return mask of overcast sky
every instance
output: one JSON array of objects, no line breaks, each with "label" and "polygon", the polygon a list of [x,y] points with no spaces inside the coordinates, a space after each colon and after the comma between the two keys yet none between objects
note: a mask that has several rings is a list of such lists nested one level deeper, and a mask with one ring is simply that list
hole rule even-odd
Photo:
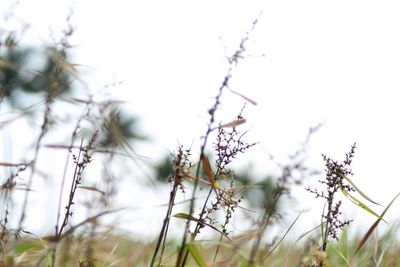
[{"label": "overcast sky", "polygon": [[[400,142],[399,114],[400,60],[400,5],[398,1],[145,1],[76,1],[71,22],[77,28],[71,42],[78,46],[73,49],[75,62],[86,66],[81,69],[93,91],[109,82],[124,82],[112,89],[114,96],[127,101],[127,108],[141,117],[143,131],[151,134],[155,141],[151,148],[146,148],[145,156],[157,159],[161,153],[174,150],[178,142],[188,145],[197,144],[207,121],[207,110],[211,105],[228,67],[226,57],[233,53],[258,15],[259,20],[246,45],[246,56],[234,71],[231,88],[256,101],[258,106],[247,105],[244,115],[249,122],[242,129],[249,130],[248,139],[260,142],[260,146],[248,154],[262,167],[267,160],[265,150],[282,158],[297,148],[307,133],[309,127],[323,122],[323,126],[310,144],[310,158],[315,167],[322,162],[319,156],[324,153],[341,160],[354,141],[358,146],[353,167],[355,183],[379,202],[388,203],[400,188],[398,169]],[[23,20],[33,25],[30,34],[40,41],[48,38],[50,30],[56,31],[65,26],[65,19],[72,1],[41,1],[21,1],[15,12]],[[226,92],[222,102],[221,119],[229,121],[236,116],[243,104],[243,98]]]}]

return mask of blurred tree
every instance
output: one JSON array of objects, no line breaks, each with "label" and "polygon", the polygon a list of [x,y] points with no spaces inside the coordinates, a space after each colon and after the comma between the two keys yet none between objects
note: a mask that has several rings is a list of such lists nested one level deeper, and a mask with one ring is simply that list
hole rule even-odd
[{"label": "blurred tree", "polygon": [[234,180],[241,186],[245,187],[244,193],[244,197],[253,208],[259,208],[263,209],[272,205],[274,212],[276,211],[279,203],[279,201],[275,202],[270,202],[272,201],[271,197],[277,189],[276,179],[273,176],[269,175],[264,176],[259,182],[255,182],[251,174],[250,168],[249,167],[239,172],[235,172],[234,176]]},{"label": "blurred tree", "polygon": [[[4,40],[0,40],[0,103],[6,101],[12,108],[19,109],[24,109],[44,98],[49,99],[53,101],[58,100],[60,96],[83,97],[78,95],[78,91],[73,89],[73,81],[77,79],[77,73],[73,64],[69,63],[69,55],[66,47],[62,46],[59,48],[55,46],[43,47],[25,47],[20,45],[13,34],[9,34]],[[129,142],[133,140],[142,141],[147,139],[145,136],[138,133],[138,118],[122,111],[118,105],[113,105],[104,111],[100,132],[101,136],[98,145],[106,148],[117,147],[132,151]]]},{"label": "blurred tree", "polygon": [[[240,171],[233,173],[233,178],[237,186],[243,188],[244,198],[247,202],[252,208],[257,208],[264,209],[268,207],[275,213],[280,203],[280,198],[277,202],[272,196],[278,191],[278,186],[276,182],[277,179],[271,175],[266,175],[258,182],[255,181],[251,172],[252,168],[251,164],[246,167]],[[168,154],[164,156],[154,168],[155,172],[155,176],[157,181],[167,183],[167,177],[171,175],[172,171],[172,155]],[[204,175],[202,171],[200,176]]]},{"label": "blurred tree", "polygon": [[100,139],[99,143],[102,147],[111,148],[120,147],[126,150],[133,150],[128,142],[129,141],[143,141],[149,139],[143,135],[138,132],[138,118],[134,116],[125,114],[117,107],[112,107],[109,111],[105,116],[102,126]]},{"label": "blurred tree", "polygon": [[48,95],[53,97],[72,92],[72,77],[74,70],[68,62],[68,56],[66,50],[53,47],[23,47],[19,46],[13,35],[9,35],[1,45],[0,56],[0,101],[6,99],[14,108],[22,108],[30,104],[33,95]]},{"label": "blurred tree", "polygon": [[173,156],[170,154],[168,154],[164,156],[160,161],[154,168],[155,172],[155,177],[157,181],[162,182],[167,182],[167,178],[171,175],[172,171],[172,165]]}]

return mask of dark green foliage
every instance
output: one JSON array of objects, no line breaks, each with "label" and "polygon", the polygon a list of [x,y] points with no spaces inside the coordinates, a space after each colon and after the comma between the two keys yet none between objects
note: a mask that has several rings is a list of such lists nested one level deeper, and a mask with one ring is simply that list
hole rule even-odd
[{"label": "dark green foliage", "polygon": [[169,181],[166,179],[171,175],[172,171],[172,156],[168,155],[166,155],[154,168],[156,180],[160,182],[165,182]]},{"label": "dark green foliage", "polygon": [[129,141],[143,141],[147,139],[145,136],[140,134],[138,128],[138,118],[123,112],[117,107],[112,107],[107,113],[104,119],[102,126],[101,136],[99,142],[100,146],[107,148],[121,147],[132,152],[132,148],[129,143]]},{"label": "dark green foliage", "polygon": [[[265,206],[269,206],[269,197],[276,189],[276,182],[273,176],[269,175],[264,177],[259,182],[255,182],[248,168],[241,172],[235,172],[234,177],[235,181],[237,181],[239,185],[245,187],[244,194],[246,201],[248,201],[251,206],[257,208],[264,208]],[[276,205],[279,203],[275,203]]]},{"label": "dark green foliage", "polygon": [[68,56],[66,50],[55,48],[57,47],[31,47],[21,46],[16,43],[12,37],[7,37],[10,39],[4,43],[9,45],[3,47],[0,51],[0,96],[2,100],[7,99],[15,108],[22,108],[31,105],[32,96],[37,95],[55,97],[72,92],[72,75],[74,71],[72,67],[68,62]]}]

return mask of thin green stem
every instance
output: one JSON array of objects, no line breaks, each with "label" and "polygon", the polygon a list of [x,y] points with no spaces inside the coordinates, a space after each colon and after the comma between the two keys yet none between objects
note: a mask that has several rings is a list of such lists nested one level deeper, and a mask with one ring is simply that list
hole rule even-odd
[{"label": "thin green stem", "polygon": [[[200,213],[199,221],[196,225],[195,229],[191,236],[191,240],[194,241],[202,226],[201,222],[203,218],[202,217],[205,213],[205,212],[209,198],[210,198],[211,194],[213,191],[213,187],[211,187],[209,191]],[[186,249],[183,261],[182,266],[184,266],[187,260],[189,253]]]},{"label": "thin green stem", "polygon": [[[195,177],[196,177],[192,194],[192,197],[190,201],[190,209],[189,213],[191,217],[192,216],[194,211],[194,207],[195,203],[196,193],[199,181],[200,169],[204,155],[204,151],[208,136],[208,134],[211,130],[210,131],[211,127],[209,126],[208,132],[206,136],[203,144],[201,148],[200,157],[199,163],[196,169],[196,173]],[[190,220],[187,220],[186,223],[185,229],[178,255],[176,265],[177,267],[181,265],[181,261],[183,265],[184,265],[186,261],[187,255],[186,257],[187,252],[186,247],[187,239],[187,235],[190,229]],[[185,252],[185,260],[182,261],[183,256]]]},{"label": "thin green stem", "polygon": [[[159,236],[153,256],[151,262],[149,266],[153,267],[159,250],[160,250],[160,247],[162,247],[160,254],[159,262],[159,266],[160,265],[165,246],[165,242],[168,231],[168,229],[170,218],[174,204],[176,194],[178,186],[178,183],[179,182],[175,181],[173,187],[173,188],[170,193],[170,198],[166,215],[164,219],[162,227]],[[164,244],[161,246],[161,242]]]}]

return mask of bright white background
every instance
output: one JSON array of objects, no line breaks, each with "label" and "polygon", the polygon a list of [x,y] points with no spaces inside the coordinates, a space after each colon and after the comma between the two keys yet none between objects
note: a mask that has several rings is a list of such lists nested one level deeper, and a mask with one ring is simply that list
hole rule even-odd
[{"label": "bright white background", "polygon": [[[72,6],[74,12],[71,22],[77,28],[71,42],[77,46],[73,49],[75,62],[84,65],[81,70],[93,91],[106,84],[122,81],[121,85],[112,88],[114,97],[127,101],[127,108],[140,116],[143,132],[151,134],[154,142],[139,151],[155,163],[163,152],[174,150],[178,142],[187,145],[196,144],[205,127],[208,110],[227,69],[226,57],[236,50],[241,39],[250,28],[253,20],[262,12],[255,30],[250,35],[245,58],[235,70],[232,85],[233,89],[257,101],[257,106],[248,105],[244,113],[249,122],[242,129],[249,129],[248,139],[261,142],[259,146],[247,154],[256,162],[256,170],[264,173],[273,170],[273,166],[269,167],[265,150],[281,159],[297,148],[307,133],[309,127],[321,123],[325,124],[312,140],[309,153],[311,166],[322,168],[321,152],[341,160],[354,141],[358,147],[353,167],[355,175],[352,179],[360,188],[379,202],[387,204],[400,189],[398,172],[400,144],[399,114],[400,62],[400,5],[397,1],[178,1],[75,1],[22,1],[15,11],[16,16],[33,26],[29,34],[39,42],[48,39],[49,31],[57,32],[65,26],[65,18]],[[238,112],[244,103],[242,99],[227,92],[222,101],[223,119],[229,122]],[[321,204],[299,188],[299,200],[306,208],[313,207],[320,213]],[[150,206],[166,202],[158,191],[143,196],[143,202]],[[143,225],[156,222],[151,219],[154,212],[146,219],[141,215]],[[311,225],[318,223],[318,216],[308,216]],[[397,203],[388,216],[396,219]],[[375,220],[369,216],[363,216],[368,226]],[[352,215],[356,209],[349,204],[348,213]],[[312,185],[317,181],[306,181]]]}]

